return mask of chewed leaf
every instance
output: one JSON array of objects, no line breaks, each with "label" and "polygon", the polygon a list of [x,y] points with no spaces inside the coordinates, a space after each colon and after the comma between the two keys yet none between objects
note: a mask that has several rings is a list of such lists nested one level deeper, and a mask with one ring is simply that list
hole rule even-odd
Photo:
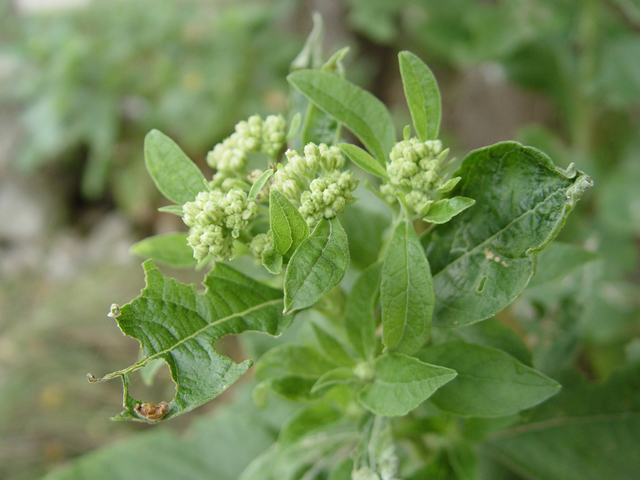
[{"label": "chewed leaf", "polygon": [[187,156],[172,139],[157,130],[152,130],[145,136],[144,147],[144,152],[146,168],[153,179],[159,191],[168,199],[180,204],[193,200],[198,193],[204,189],[205,178],[197,166]]},{"label": "chewed leaf", "polygon": [[[223,336],[251,330],[278,335],[289,322],[282,318],[283,293],[247,277],[228,266],[217,263],[205,279],[206,292],[197,294],[194,284],[187,285],[164,276],[150,260],[143,264],[146,275],[146,286],[139,297],[120,308],[118,314],[113,315],[123,333],[134,338],[140,342],[145,358],[130,367],[107,375],[99,379],[89,376],[90,381],[103,381],[118,377],[123,379],[125,409],[116,419],[154,422],[168,419],[187,412],[215,398],[243,375],[252,364],[251,359],[238,364],[214,350],[214,342]],[[161,410],[162,416],[146,402],[135,400],[128,394],[129,375],[156,359],[163,359],[170,368],[171,376],[176,385],[176,397]]]},{"label": "chewed leaf", "polygon": [[549,158],[538,150],[512,142],[504,142],[469,153],[456,174],[463,178],[450,195],[473,198],[476,202],[474,206],[442,225],[437,226],[423,241],[432,270],[436,300],[434,314],[434,325],[455,328],[487,319],[507,306],[524,290],[535,270],[536,254],[552,241],[564,223],[566,217],[584,192],[591,184],[589,177],[573,167],[565,171],[555,167]]}]

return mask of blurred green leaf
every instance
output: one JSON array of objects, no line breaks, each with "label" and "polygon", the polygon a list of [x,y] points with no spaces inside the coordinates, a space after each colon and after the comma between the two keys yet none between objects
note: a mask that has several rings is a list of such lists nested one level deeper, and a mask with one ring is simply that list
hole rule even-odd
[{"label": "blurred green leaf", "polygon": [[145,258],[149,258],[163,262],[170,265],[181,266],[191,266],[196,264],[197,262],[193,255],[193,251],[187,242],[188,233],[172,233],[153,236],[138,242],[131,247],[130,252]]}]

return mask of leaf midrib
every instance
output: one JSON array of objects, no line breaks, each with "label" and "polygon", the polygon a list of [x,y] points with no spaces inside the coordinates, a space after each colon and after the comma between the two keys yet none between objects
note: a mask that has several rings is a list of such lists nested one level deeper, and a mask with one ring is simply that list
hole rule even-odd
[{"label": "leaf midrib", "polygon": [[[209,328],[229,320],[235,317],[239,317],[244,316],[254,311],[283,302],[283,298],[268,301],[254,306],[242,311],[221,318],[206,325],[180,340],[170,347],[145,358],[143,361],[136,364],[139,368],[145,365],[149,362],[165,354],[170,352],[186,342],[196,337]],[[181,305],[185,309],[190,311],[201,317],[201,316],[197,311]]]},{"label": "leaf midrib", "polygon": [[[434,276],[434,279],[447,271],[450,267],[458,262],[463,258],[476,254],[479,249],[485,246],[498,235],[507,230],[516,222],[528,215],[532,214],[540,207],[544,205],[552,198],[558,195],[563,190],[565,190],[570,187],[564,187],[563,189],[557,190],[540,202],[532,209],[528,210],[508,223],[507,225],[493,234],[473,248],[451,262]],[[530,258],[532,254],[526,252],[525,257],[518,258],[504,257],[512,260]]]}]

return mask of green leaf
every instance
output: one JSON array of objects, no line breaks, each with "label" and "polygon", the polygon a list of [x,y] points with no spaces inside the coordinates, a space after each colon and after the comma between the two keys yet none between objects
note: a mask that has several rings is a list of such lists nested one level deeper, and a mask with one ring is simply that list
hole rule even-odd
[{"label": "green leaf", "polygon": [[334,369],[324,374],[316,381],[311,390],[311,394],[322,395],[332,388],[339,385],[351,384],[357,382],[357,379],[352,368],[342,367],[340,368]]},{"label": "green leaf", "polygon": [[306,96],[323,111],[342,123],[353,132],[378,161],[383,165],[395,141],[395,127],[390,114],[384,104],[368,92],[353,84],[330,73],[308,70],[301,70],[290,73],[287,79],[292,85]]},{"label": "green leaf", "polygon": [[180,204],[194,200],[197,194],[204,190],[204,184],[205,178],[199,169],[187,156],[174,141],[159,131],[154,129],[145,136],[144,145],[145,164],[159,191],[168,199]]},{"label": "green leaf", "polygon": [[339,364],[347,367],[351,367],[355,366],[356,362],[352,356],[348,354],[344,347],[338,340],[316,324],[311,324],[321,350],[326,356]]},{"label": "green leaf", "polygon": [[169,213],[182,217],[184,212],[183,213],[182,205],[167,205],[169,206],[165,206],[158,208],[158,212]]},{"label": "green leaf", "polygon": [[380,295],[383,331],[382,340],[387,349],[409,354],[419,349],[427,339],[431,326],[431,318],[434,306],[434,293],[429,264],[410,221],[404,219],[396,228],[386,251],[381,279]]},{"label": "green leaf", "polygon": [[477,322],[490,317],[510,304],[525,288],[535,269],[535,254],[545,247],[557,234],[569,213],[586,189],[591,186],[590,178],[573,168],[565,171],[556,168],[548,157],[538,150],[512,142],[505,142],[470,153],[457,173],[463,179],[452,192],[452,196],[462,195],[477,200],[474,208],[464,212],[445,224],[439,226],[423,238],[434,277],[434,287],[437,297],[433,323],[438,326],[457,327]]},{"label": "green leaf", "polygon": [[303,241],[292,256],[285,273],[284,288],[285,295],[284,306],[284,313],[288,314],[293,311],[309,307],[336,286],[342,279],[346,271],[349,261],[349,255],[347,235],[336,217],[330,220],[322,219],[308,238]]},{"label": "green leaf", "polygon": [[251,187],[248,197],[249,200],[255,201],[259,193],[261,192],[265,185],[273,174],[275,170],[271,169],[268,169],[259,176],[256,180]]},{"label": "green leaf", "polygon": [[145,239],[134,244],[130,249],[130,253],[144,257],[160,261],[170,265],[179,266],[190,266],[196,264],[197,260],[193,256],[193,251],[187,242],[188,233],[172,233],[153,236]]},{"label": "green leaf", "polygon": [[600,258],[598,254],[589,251],[581,247],[570,244],[558,242],[553,242],[538,255],[537,259],[536,272],[528,286],[534,286],[555,280],[562,279],[574,270]]},{"label": "green leaf", "polygon": [[325,357],[316,349],[310,346],[290,344],[284,344],[270,350],[262,356],[256,365],[255,372],[255,377],[262,382],[257,388],[268,388],[285,397],[295,401],[307,401],[313,386],[322,375],[331,370],[335,369],[338,365]]},{"label": "green leaf", "polygon": [[266,251],[262,253],[261,260],[264,267],[272,274],[277,275],[281,273],[283,264],[283,256],[277,253]]},{"label": "green leaf", "polygon": [[309,230],[306,222],[295,206],[288,200],[284,194],[275,189],[271,189],[270,194],[270,202],[269,209],[271,230],[273,235],[274,245],[275,252],[286,258],[290,257],[304,239],[309,236]]},{"label": "green leaf", "polygon": [[435,327],[432,331],[432,338],[435,344],[459,340],[463,340],[470,343],[491,347],[503,350],[525,365],[533,367],[532,354],[519,336],[511,329],[503,325],[494,318],[458,329],[451,329]]},{"label": "green leaf", "polygon": [[284,446],[293,444],[312,432],[324,429],[329,425],[336,423],[342,419],[342,414],[334,407],[326,401],[317,401],[309,404],[299,410],[284,423],[278,437],[278,443]]},{"label": "green leaf", "polygon": [[457,196],[459,197],[447,198],[438,201],[431,205],[427,212],[428,214],[422,219],[424,221],[436,224],[442,224],[448,222],[454,217],[475,204],[475,200],[469,198]]},{"label": "green leaf", "polygon": [[233,402],[218,406],[213,415],[199,416],[189,428],[186,435],[179,435],[170,429],[152,429],[93,451],[75,459],[45,476],[45,480],[69,480],[80,479],[103,480],[118,480],[172,478],[195,480],[236,480],[249,463],[273,444],[280,425],[293,409],[282,402],[273,402],[263,411],[251,404],[250,388],[242,387],[239,395],[234,395]]},{"label": "green leaf", "polygon": [[356,280],[347,299],[344,316],[344,321],[346,332],[351,344],[362,359],[372,360],[377,354],[376,330],[379,323],[376,319],[375,311],[379,301],[380,284],[382,272],[382,262],[378,262],[367,268]]},{"label": "green leaf", "polygon": [[431,396],[442,386],[456,377],[456,371],[449,368],[429,364],[403,354],[395,353],[390,353],[377,358],[374,364],[375,380],[370,384],[365,386],[358,392],[357,397],[360,404],[377,415],[388,416],[396,416],[405,415]]},{"label": "green leaf", "polygon": [[458,444],[452,445],[447,449],[447,456],[450,464],[458,479],[461,480],[481,480],[481,479],[478,469],[478,456],[468,443],[459,443]]},{"label": "green leaf", "polygon": [[423,61],[411,52],[403,51],[398,54],[400,68],[405,96],[411,113],[414,127],[421,141],[434,140],[438,138],[441,113],[441,103],[440,94],[436,80],[432,72]]},{"label": "green leaf", "polygon": [[431,400],[441,410],[463,416],[488,417],[508,416],[536,405],[557,393],[561,387],[556,381],[531,368],[524,365],[508,354],[498,349],[457,341],[427,347],[415,355],[423,361],[446,366],[458,372],[458,377],[452,382],[435,393]]},{"label": "green leaf", "polygon": [[484,451],[511,469],[516,469],[529,477],[546,480],[635,480],[638,476],[640,444],[640,365],[634,365],[614,373],[608,383],[600,384],[586,382],[576,374],[562,378],[563,389],[560,394],[530,412],[526,421],[509,429],[494,433],[482,445]]},{"label": "green leaf", "polygon": [[[390,209],[367,190],[362,189],[358,193],[359,201],[345,209],[344,213],[339,218],[347,234],[349,240],[351,264],[359,269],[363,270],[378,260],[378,256],[383,246],[383,237],[391,222]],[[374,209],[368,206],[381,207]]]},{"label": "green leaf", "polygon": [[195,285],[186,285],[164,276],[150,260],[143,264],[146,275],[146,286],[139,297],[119,309],[119,314],[114,315],[122,332],[140,342],[145,358],[130,367],[110,374],[100,379],[89,376],[91,381],[102,381],[118,377],[122,378],[124,389],[124,411],[115,418],[153,423],[135,410],[141,402],[133,399],[128,393],[129,377],[132,372],[157,359],[163,359],[169,366],[172,378],[176,385],[175,398],[169,403],[167,412],[160,420],[165,420],[187,412],[215,398],[243,375],[252,364],[250,360],[237,364],[215,351],[213,344],[218,339],[228,334],[237,334],[251,330],[277,335],[282,327],[283,319],[279,311],[283,302],[281,291],[266,286],[241,274],[230,267],[217,262],[203,282],[207,290],[201,294],[196,293]]},{"label": "green leaf", "polygon": [[392,480],[399,479],[400,459],[396,450],[392,430],[388,419],[372,415],[363,424],[360,429],[360,435],[361,439],[357,448],[352,455],[354,462],[351,480]]},{"label": "green leaf", "polygon": [[364,150],[352,144],[342,143],[337,146],[342,149],[351,161],[364,170],[381,178],[388,180],[389,176],[384,168],[370,155]]}]

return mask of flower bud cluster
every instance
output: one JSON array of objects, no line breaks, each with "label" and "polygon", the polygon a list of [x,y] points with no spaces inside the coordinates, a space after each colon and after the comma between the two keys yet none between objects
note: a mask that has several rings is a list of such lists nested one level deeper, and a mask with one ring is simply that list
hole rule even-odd
[{"label": "flower bud cluster", "polygon": [[273,250],[274,244],[272,235],[267,233],[257,234],[252,240],[249,249],[255,257],[260,258],[264,252],[269,252]]},{"label": "flower bud cluster", "polygon": [[357,186],[357,182],[350,171],[342,172],[335,170],[325,175],[320,177],[312,181],[310,185],[310,191],[303,191],[301,198],[301,204],[299,211],[305,219],[311,229],[323,218],[330,219],[343,212],[345,205],[351,204],[356,200],[352,193]]},{"label": "flower bud cluster", "polygon": [[257,216],[258,212],[256,203],[247,199],[247,193],[238,188],[233,188],[226,193],[219,190],[200,192],[193,202],[188,202],[183,205],[183,220],[190,228],[188,242],[194,251],[194,258],[202,260],[210,253],[215,261],[227,261],[234,255],[233,241],[247,225],[249,221]]},{"label": "flower bud cluster", "polygon": [[[303,148],[304,156],[293,150],[288,150],[285,154],[288,161],[275,172],[270,188],[275,188],[281,191],[290,200],[299,206],[299,211],[312,229],[322,217],[329,219],[344,211],[345,205],[352,203],[356,200],[351,193],[356,188],[357,184],[350,171],[340,172],[345,163],[345,159],[339,147],[310,143]],[[316,178],[318,172],[322,173],[320,177]]]},{"label": "flower bud cluster", "polygon": [[390,161],[387,165],[387,172],[390,178],[386,184],[382,185],[380,190],[386,197],[390,204],[396,201],[396,194],[401,193],[405,196],[408,206],[418,214],[433,201],[434,193],[439,186],[445,181],[441,171],[442,163],[448,153],[448,149],[443,150],[441,140],[431,140],[422,142],[416,138],[397,142],[390,153]]},{"label": "flower bud cluster", "polygon": [[229,137],[217,145],[207,154],[207,163],[217,171],[213,180],[214,185],[220,185],[224,179],[232,177],[242,178],[246,175],[245,171],[248,159],[247,154],[261,151],[270,157],[274,157],[286,142],[286,133],[287,123],[281,115],[270,115],[263,121],[259,115],[253,115],[248,120],[239,122],[235,127],[235,132]]}]

